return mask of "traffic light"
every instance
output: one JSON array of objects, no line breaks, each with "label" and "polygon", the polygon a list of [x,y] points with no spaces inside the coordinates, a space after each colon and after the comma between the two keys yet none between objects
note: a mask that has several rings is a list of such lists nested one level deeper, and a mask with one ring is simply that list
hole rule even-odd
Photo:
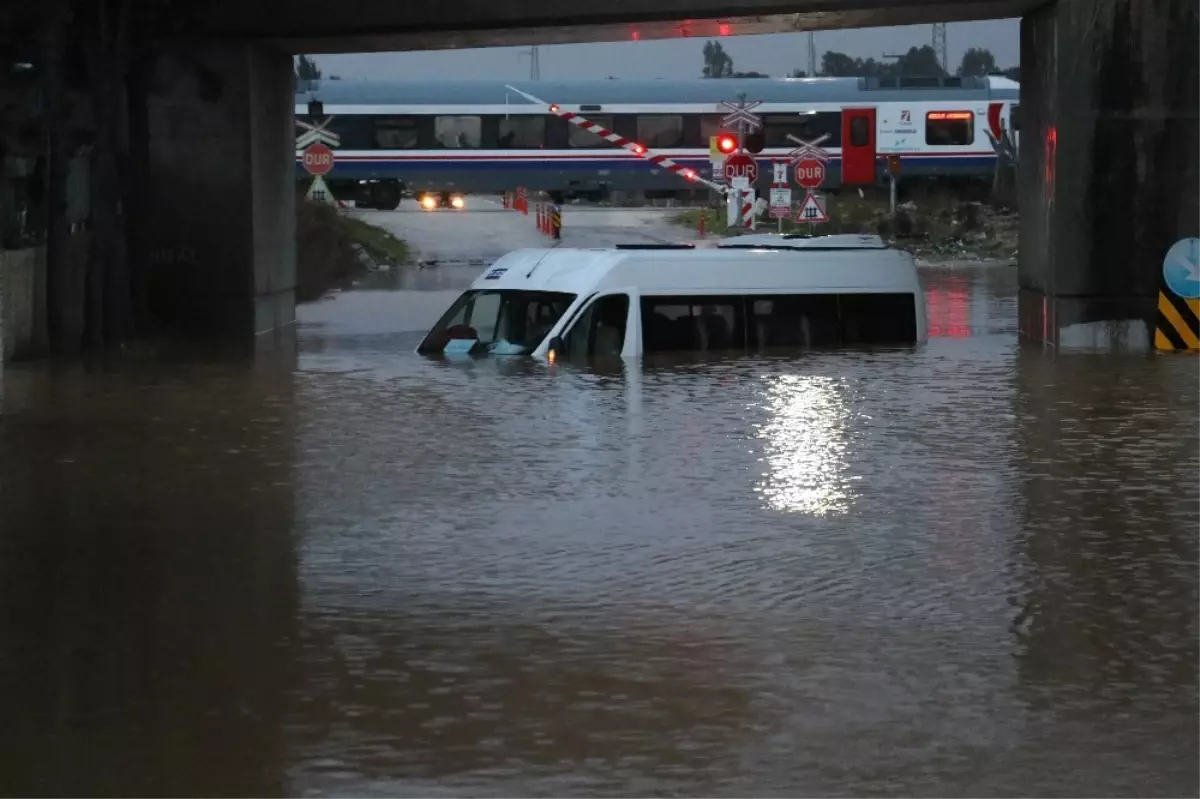
[{"label": "traffic light", "polygon": [[744,146],[746,151],[753,154],[758,154],[765,148],[765,139],[762,133],[751,133],[745,137]]},{"label": "traffic light", "polygon": [[737,150],[737,140],[735,136],[731,134],[719,134],[716,142],[718,151],[726,155],[729,155]]}]

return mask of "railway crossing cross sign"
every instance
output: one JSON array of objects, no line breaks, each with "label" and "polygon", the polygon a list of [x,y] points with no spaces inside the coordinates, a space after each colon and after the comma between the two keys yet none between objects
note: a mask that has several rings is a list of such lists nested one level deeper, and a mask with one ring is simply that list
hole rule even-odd
[{"label": "railway crossing cross sign", "polygon": [[305,131],[296,138],[296,149],[304,149],[315,142],[334,147],[340,146],[340,136],[325,129],[334,118],[330,116],[318,123],[312,124],[299,120],[295,121],[296,125]]},{"label": "railway crossing cross sign", "polygon": [[742,125],[754,131],[763,125],[759,116],[749,110],[762,104],[762,101],[745,102],[744,95],[735,103],[722,100],[719,105],[719,110],[725,110],[729,112],[722,119],[722,126],[742,130]]},{"label": "railway crossing cross sign", "polygon": [[809,142],[800,138],[788,133],[786,138],[801,146],[789,153],[789,157],[793,163],[806,159],[815,159],[823,164],[829,160],[830,154],[819,145],[831,136],[827,133]]}]

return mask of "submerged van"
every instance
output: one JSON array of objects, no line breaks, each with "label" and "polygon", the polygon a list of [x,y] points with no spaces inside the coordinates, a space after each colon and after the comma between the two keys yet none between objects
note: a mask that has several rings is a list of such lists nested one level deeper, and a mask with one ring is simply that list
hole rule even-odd
[{"label": "submerged van", "polygon": [[577,361],[606,356],[632,358],[659,352],[758,352],[775,348],[921,344],[927,339],[923,294],[912,255],[888,248],[875,236],[788,237],[764,233],[728,239],[716,248],[699,249],[691,245],[623,245],[602,249],[557,248],[516,250],[495,261],[449,308],[417,348],[418,354],[469,354],[528,355]]}]

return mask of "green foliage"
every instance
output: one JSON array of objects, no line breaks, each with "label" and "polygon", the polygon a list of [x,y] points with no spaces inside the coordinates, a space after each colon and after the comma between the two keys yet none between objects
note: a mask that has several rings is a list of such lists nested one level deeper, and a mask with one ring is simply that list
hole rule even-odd
[{"label": "green foliage", "polygon": [[704,65],[702,75],[706,78],[722,78],[734,76],[733,59],[726,52],[721,43],[715,40],[710,40],[705,43],[703,50]]},{"label": "green foliage", "polygon": [[993,54],[988,49],[971,47],[965,52],[957,72],[958,76],[983,76],[999,71]]},{"label": "green foliage", "polygon": [[[854,58],[843,52],[827,51],[823,54],[820,75],[832,77],[937,77],[945,75],[938,61],[935,50],[929,45],[911,48],[892,63],[872,58]],[[997,65],[993,54],[985,48],[971,48],[966,51],[956,73],[960,76],[981,76],[1001,72]],[[1006,77],[1019,81],[1019,67],[1012,67],[1002,72]],[[792,77],[803,77],[804,73],[798,69],[793,71]]]},{"label": "green foliage", "polygon": [[295,76],[298,80],[305,81],[319,80],[322,76],[321,71],[313,59],[306,55],[301,55],[297,56],[294,71]]}]

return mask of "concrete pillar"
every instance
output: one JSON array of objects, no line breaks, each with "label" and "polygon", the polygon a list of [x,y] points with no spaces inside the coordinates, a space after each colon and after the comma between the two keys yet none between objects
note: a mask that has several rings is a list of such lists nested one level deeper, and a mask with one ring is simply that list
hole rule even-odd
[{"label": "concrete pillar", "polygon": [[1153,340],[1154,311],[1164,254],[1177,239],[1200,233],[1200,121],[1197,116],[1200,86],[1194,57],[1198,31],[1196,0],[1063,0],[1024,15],[1021,25],[1020,246],[1020,329],[1023,337],[1062,348],[1149,350]]},{"label": "concrete pillar", "polygon": [[147,106],[150,157],[147,247],[151,314],[163,329],[176,334],[230,337],[246,340],[288,327],[294,321],[295,249],[294,107],[291,89],[292,61],[288,54],[258,44],[226,43],[188,46],[157,59]]}]

